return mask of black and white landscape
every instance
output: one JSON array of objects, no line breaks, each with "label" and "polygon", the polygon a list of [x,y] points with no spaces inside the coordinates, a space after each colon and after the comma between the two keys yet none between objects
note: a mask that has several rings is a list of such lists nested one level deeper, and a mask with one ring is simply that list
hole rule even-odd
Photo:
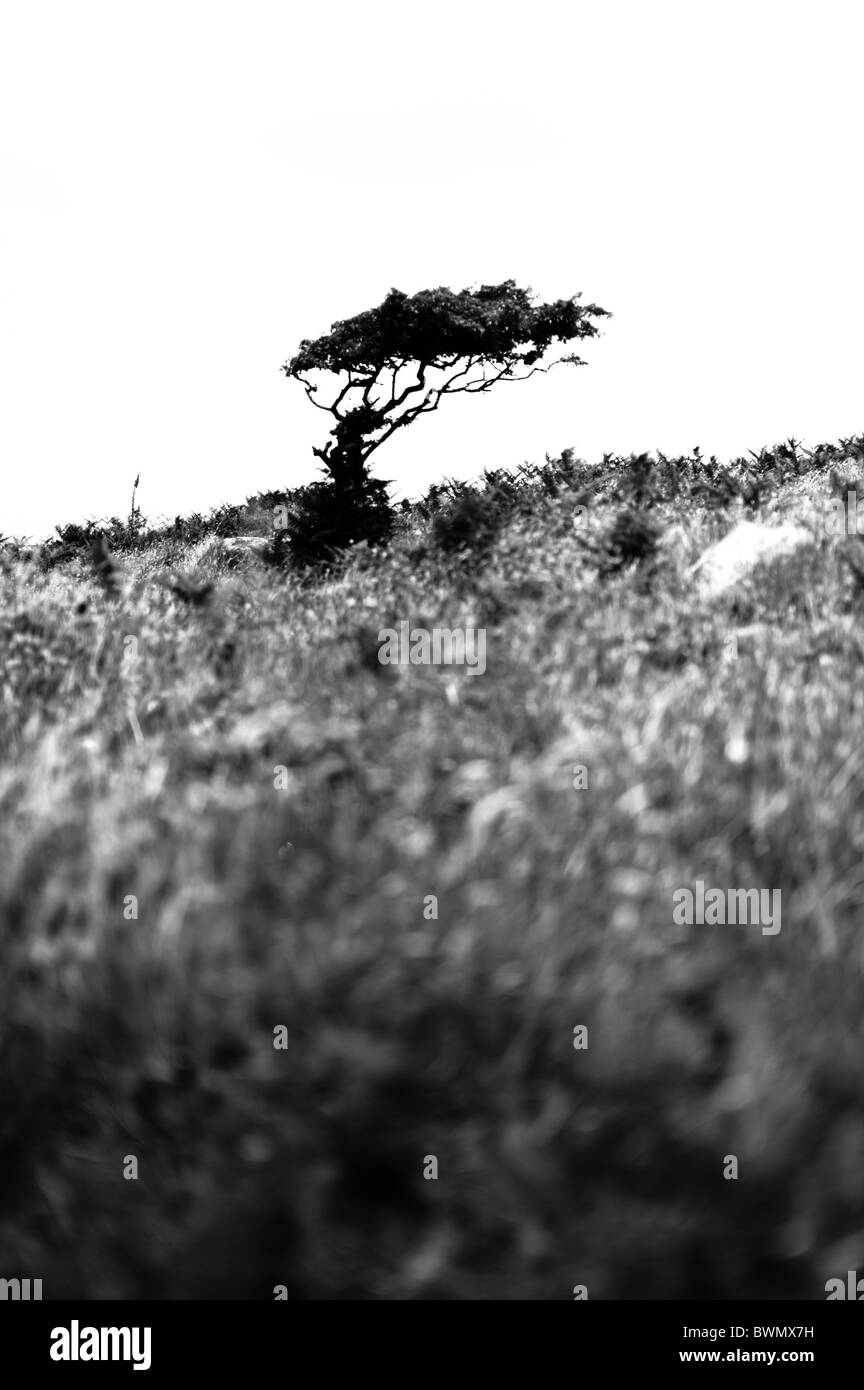
[{"label": "black and white landscape", "polygon": [[826,1301],[864,1297],[864,800],[864,507],[858,128],[857,20],[843,5],[539,4],[517,13],[479,2],[406,17],[403,6],[156,5],[85,4],[23,7],[0,23],[0,207],[3,211],[0,610],[0,1292],[5,1300]]}]

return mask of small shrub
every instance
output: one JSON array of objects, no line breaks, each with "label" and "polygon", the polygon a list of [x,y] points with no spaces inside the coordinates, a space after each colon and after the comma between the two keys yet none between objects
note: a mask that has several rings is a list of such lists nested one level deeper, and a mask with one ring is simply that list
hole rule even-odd
[{"label": "small shrub", "polygon": [[660,533],[660,527],[651,516],[634,508],[626,508],[617,515],[605,541],[603,558],[600,567],[600,573],[605,576],[616,574],[631,565],[643,566],[656,555]]},{"label": "small shrub", "polygon": [[288,558],[301,569],[330,564],[342,550],[363,540],[373,545],[387,540],[395,519],[388,500],[385,482],[367,477],[357,487],[339,488],[329,481],[318,481],[294,491],[291,495],[285,540],[281,542],[276,538],[271,548],[271,559]]},{"label": "small shrub", "polygon": [[484,493],[468,490],[458,493],[439,511],[435,513],[432,522],[432,536],[435,547],[446,556],[459,554],[479,560],[485,559],[500,529],[506,513],[505,500],[497,489]]}]

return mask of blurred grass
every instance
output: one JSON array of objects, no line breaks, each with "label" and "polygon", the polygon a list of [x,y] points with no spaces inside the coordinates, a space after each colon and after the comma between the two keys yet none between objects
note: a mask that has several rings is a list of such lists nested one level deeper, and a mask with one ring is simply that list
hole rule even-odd
[{"label": "blurred grass", "polygon": [[[282,1284],[292,1298],[567,1299],[583,1283],[592,1298],[824,1298],[824,1281],[864,1262],[862,995],[861,597],[835,543],[817,535],[811,551],[718,604],[698,601],[686,570],[753,498],[699,491],[711,468],[691,459],[688,487],[650,496],[651,470],[636,459],[577,516],[582,480],[568,464],[509,491],[472,554],[464,507],[450,526],[437,504],[406,511],[387,553],[358,549],[319,584],[257,563],[231,570],[195,542],[156,537],[122,557],[123,593],[104,595],[81,556],[46,565],[22,552],[3,561],[0,587],[0,1274],[43,1277],[46,1298],[267,1298]],[[405,618],[415,626],[487,628],[487,670],[379,666],[377,633]],[[783,930],[672,925],[672,892],[700,878],[712,886],[781,889]],[[650,513],[658,548],[620,573],[603,566],[604,536],[619,544],[627,507]],[[755,499],[761,511],[814,519],[818,494],[782,479]],[[215,582],[211,601],[187,605],[159,578],[167,563]],[[722,1178],[728,1154],[739,1158],[738,1181]],[[438,1181],[423,1179],[425,1156],[438,1158]],[[123,1179],[127,1155],[138,1158],[138,1181]],[[578,1024],[588,1025],[588,1049],[573,1049]],[[577,764],[588,768],[588,789],[573,789]],[[423,917],[428,894],[438,896],[438,920]]]}]

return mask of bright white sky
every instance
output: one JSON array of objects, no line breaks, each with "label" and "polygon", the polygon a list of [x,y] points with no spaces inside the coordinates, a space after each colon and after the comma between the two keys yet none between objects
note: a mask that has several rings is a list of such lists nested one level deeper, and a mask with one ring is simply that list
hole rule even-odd
[{"label": "bright white sky", "polygon": [[811,444],[864,430],[861,62],[864,10],[857,0],[530,0],[438,0],[434,5],[358,0],[206,0],[4,0],[0,19],[0,533],[46,535],[59,522],[126,512],[136,472],[145,515],[183,513],[318,476],[310,445],[325,441],[328,421],[278,369],[301,341],[380,301],[390,288],[466,287],[513,278],[551,299],[579,291],[615,314],[581,351],[589,363],[478,397],[451,399],[379,450],[374,471],[411,497],[445,474],[465,478],[571,447],[588,459],[609,451],[702,449],[725,457],[796,435]]}]

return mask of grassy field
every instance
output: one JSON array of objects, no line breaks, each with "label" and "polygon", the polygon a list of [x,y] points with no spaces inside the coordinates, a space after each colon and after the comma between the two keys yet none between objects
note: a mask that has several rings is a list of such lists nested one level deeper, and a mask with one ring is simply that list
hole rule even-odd
[{"label": "grassy field", "polygon": [[[862,590],[855,539],[826,536],[821,511],[830,465],[861,468],[861,440],[805,456],[788,447],[725,470],[709,460],[607,460],[591,469],[566,455],[513,481],[493,474],[471,492],[450,488],[401,513],[387,552],[359,546],[318,582],[256,560],[231,566],[207,541],[155,536],[119,555],[120,591],[108,593],[83,552],[47,559],[7,545],[0,590],[0,1276],[43,1278],[45,1298],[272,1299],[278,1285],[295,1299],[571,1299],[582,1285],[590,1298],[824,1299],[826,1280],[864,1266],[864,936]],[[795,559],[710,603],[699,598],[688,567],[745,513],[812,525],[814,543]],[[674,924],[673,893],[699,880],[714,887],[782,890],[782,929]],[[486,668],[380,665],[378,632],[406,620],[414,627],[485,628]],[[214,584],[198,603],[170,587],[170,568]],[[268,531],[268,511],[249,504],[236,529]]]}]

